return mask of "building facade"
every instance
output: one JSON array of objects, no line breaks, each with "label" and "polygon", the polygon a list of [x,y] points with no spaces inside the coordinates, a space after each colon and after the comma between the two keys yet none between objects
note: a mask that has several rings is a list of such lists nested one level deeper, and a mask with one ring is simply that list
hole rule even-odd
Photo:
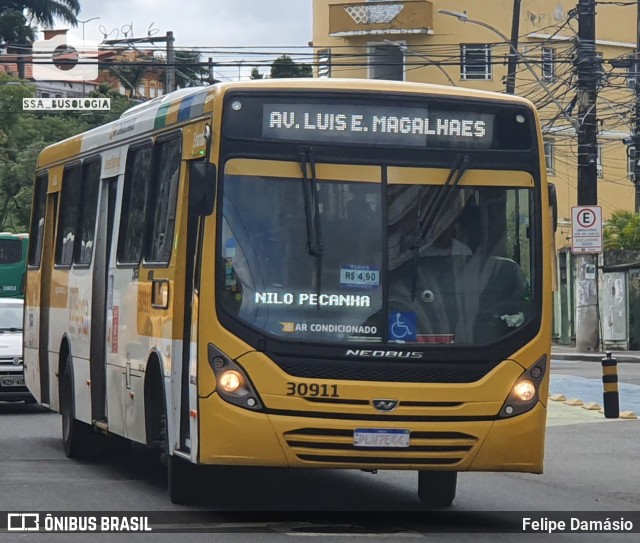
[{"label": "building facade", "polygon": [[[493,0],[489,2],[466,0],[431,0],[377,1],[314,0],[313,43],[316,59],[318,77],[346,77],[406,80],[505,92],[505,87],[510,49],[507,36],[511,36],[514,0]],[[515,93],[531,99],[539,109],[544,134],[549,180],[556,185],[559,199],[559,227],[556,243],[560,251],[571,246],[571,207],[577,205],[577,138],[574,126],[578,116],[576,60],[576,48],[578,35],[577,0],[521,0],[519,23],[519,58],[516,66]],[[597,166],[598,170],[598,197],[605,221],[614,210],[634,210],[633,149],[622,141],[631,134],[634,118],[633,68],[617,67],[635,53],[636,39],[636,5],[599,4],[596,15],[598,90],[597,114],[598,132]],[[453,16],[441,13],[441,9],[466,13],[470,21],[464,22]]]},{"label": "building facade", "polygon": [[[314,0],[313,42],[317,77],[377,78],[431,83],[506,92],[515,0],[494,0],[487,2],[468,0]],[[578,150],[576,127],[580,124],[576,68],[578,37],[578,0],[521,0],[517,31],[518,53],[515,69],[515,93],[530,99],[538,107],[544,136],[548,178],[557,188],[559,210],[559,227],[556,235],[558,288],[555,294],[554,335],[557,342],[569,344],[575,334],[575,260],[571,254],[571,208],[577,204]],[[635,211],[634,148],[629,145],[635,122],[635,74],[632,61],[636,47],[636,2],[596,3],[596,58],[592,59],[596,67],[598,92],[596,117],[598,140],[596,151],[598,203],[602,208],[605,222],[617,210]],[[467,22],[440,9],[466,14]]]}]

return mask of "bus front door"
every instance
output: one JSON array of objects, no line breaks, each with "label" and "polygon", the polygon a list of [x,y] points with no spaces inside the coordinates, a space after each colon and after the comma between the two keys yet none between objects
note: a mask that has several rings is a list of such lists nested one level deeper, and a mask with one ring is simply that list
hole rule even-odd
[{"label": "bus front door", "polygon": [[112,304],[112,294],[109,288],[109,278],[110,260],[113,237],[112,233],[113,229],[117,186],[117,177],[112,177],[102,181],[100,194],[95,252],[94,257],[91,314],[90,370],[91,388],[91,420],[95,422],[107,422],[106,411],[106,355],[107,333],[107,311]]}]

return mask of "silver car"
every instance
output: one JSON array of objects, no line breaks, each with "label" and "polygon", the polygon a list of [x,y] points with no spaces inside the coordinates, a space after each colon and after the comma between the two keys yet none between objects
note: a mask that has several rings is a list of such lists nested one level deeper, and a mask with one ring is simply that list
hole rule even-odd
[{"label": "silver car", "polygon": [[0,401],[25,401],[29,403],[35,402],[34,398],[25,386],[23,363],[23,348],[22,344],[23,336],[23,300],[16,298],[0,298]]}]

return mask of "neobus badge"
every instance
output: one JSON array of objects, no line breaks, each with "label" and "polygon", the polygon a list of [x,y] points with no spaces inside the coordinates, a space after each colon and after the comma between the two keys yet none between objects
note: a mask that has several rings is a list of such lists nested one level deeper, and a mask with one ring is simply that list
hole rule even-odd
[{"label": "neobus badge", "polygon": [[419,359],[423,358],[423,352],[391,350],[373,350],[351,349],[347,349],[345,355],[345,356],[379,358],[404,358]]}]

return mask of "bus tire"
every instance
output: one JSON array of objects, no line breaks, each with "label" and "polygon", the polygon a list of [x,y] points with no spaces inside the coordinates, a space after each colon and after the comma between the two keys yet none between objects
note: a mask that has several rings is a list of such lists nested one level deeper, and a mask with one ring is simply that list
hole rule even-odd
[{"label": "bus tire", "polygon": [[194,464],[188,461],[173,455],[168,455],[167,460],[168,492],[172,503],[180,505],[193,505],[200,504],[204,499],[202,492],[202,467]]},{"label": "bus tire", "polygon": [[171,454],[169,446],[169,435],[167,425],[166,407],[165,406],[160,422],[160,434],[162,441],[162,453],[160,458],[162,463],[166,464],[167,482],[167,488],[170,499],[172,503],[180,505],[195,505],[201,503],[205,498],[203,490],[203,482],[204,468],[194,464],[184,459]]},{"label": "bus tire", "polygon": [[95,450],[94,445],[96,436],[91,427],[87,424],[80,421],[75,418],[74,397],[74,387],[73,374],[71,364],[71,356],[68,352],[63,371],[60,377],[60,410],[62,417],[62,438],[65,455],[69,458],[87,458],[93,455]]},{"label": "bus tire", "polygon": [[455,499],[457,482],[457,472],[453,471],[449,472],[445,471],[418,471],[418,495],[421,502],[429,509],[437,509],[450,507]]}]

